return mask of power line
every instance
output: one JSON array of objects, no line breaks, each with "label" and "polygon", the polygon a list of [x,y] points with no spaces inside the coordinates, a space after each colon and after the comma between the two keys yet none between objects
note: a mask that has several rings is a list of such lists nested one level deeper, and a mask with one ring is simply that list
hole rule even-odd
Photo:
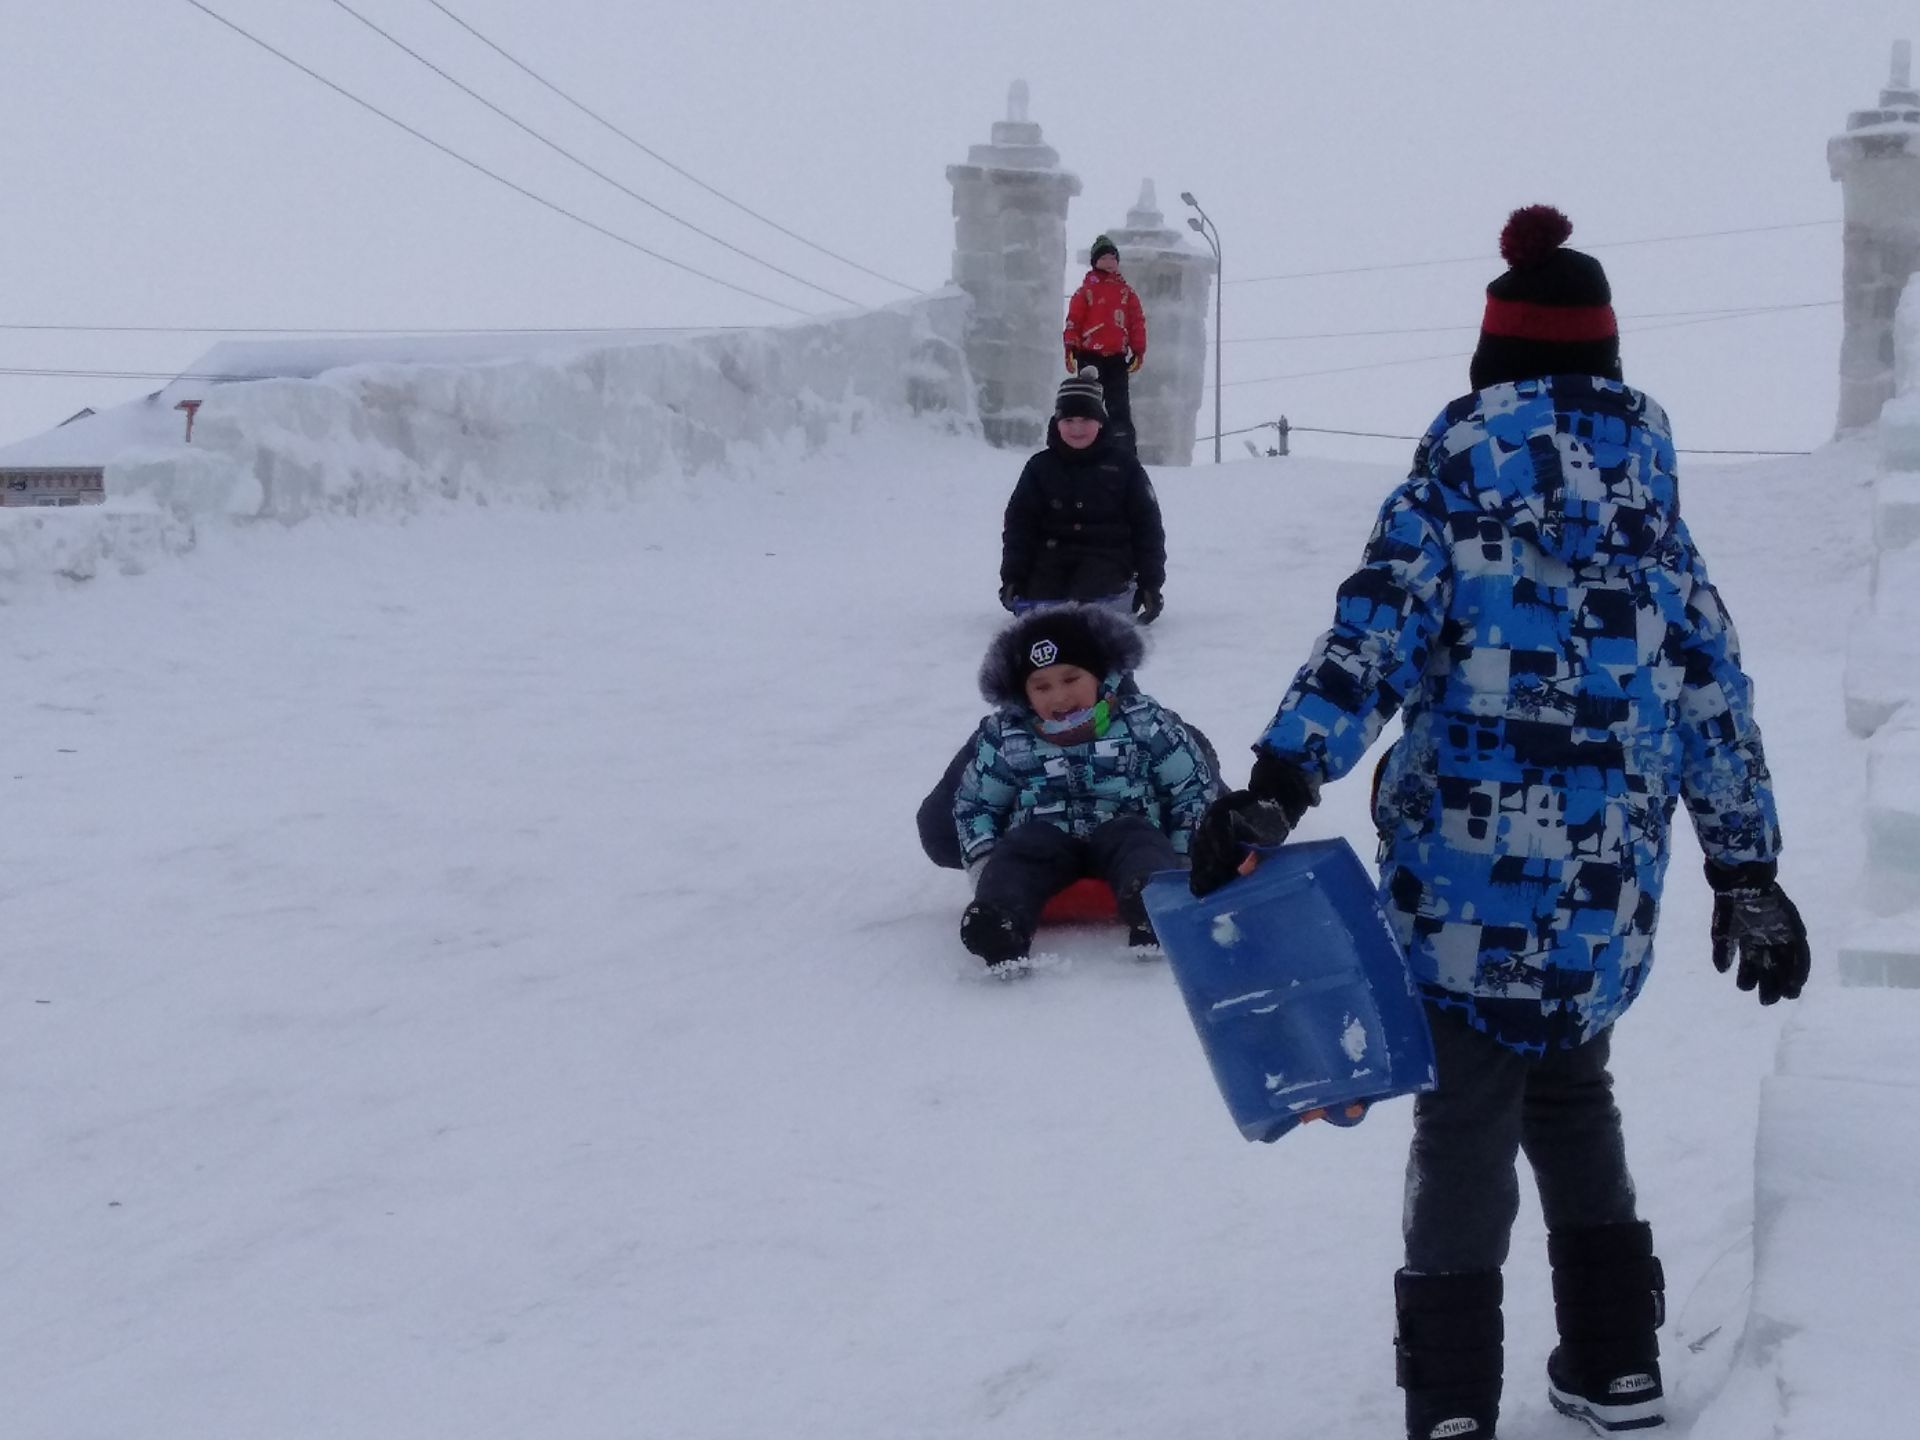
[{"label": "power line", "polygon": [[[340,336],[421,335],[585,335],[635,333],[683,333],[751,327],[667,326],[637,327],[530,327],[415,329],[260,327],[190,327],[111,325],[58,325],[0,322],[0,331],[98,333],[335,335]],[[1728,310],[1659,312],[1634,318],[1670,318],[1672,323],[1649,325],[1631,333],[1643,333],[1837,305],[1836,300]],[[1472,352],[1457,351],[1226,381],[1229,388],[1467,358]],[[88,378],[179,379],[234,380],[262,377],[149,371],[0,367],[0,374]],[[1263,427],[1220,432],[1225,438]],[[1418,437],[1382,435],[1378,438],[1412,439]],[[1475,327],[1434,327],[1448,331]],[[1382,331],[1377,333],[1423,333]]]},{"label": "power line", "polygon": [[[200,335],[211,334],[301,336],[561,335],[680,334],[753,328],[739,325],[457,326],[414,326],[410,327],[261,325],[190,325],[0,322],[0,332]],[[1472,322],[1456,325],[1226,338],[1224,345],[1341,338],[1386,337],[1415,334],[1472,332],[1478,327]],[[1754,315],[1839,306],[1839,300],[1647,313],[1619,317],[1627,321],[1689,317],[1736,319]]]},{"label": "power line", "polygon": [[[178,381],[236,382],[278,378],[258,375],[211,372],[175,372],[15,367],[0,367],[0,376],[49,378],[81,378]],[[1287,422],[1287,433],[1307,433],[1410,442],[1423,437],[1409,434],[1299,425]],[[1807,450],[1676,447],[1676,454],[1748,456],[1802,457],[1814,453]],[[1276,427],[1276,422],[1271,421],[1219,432],[1219,438],[1228,438]],[[1196,444],[1217,438],[1209,434],[1196,437]]]},{"label": "power line", "polygon": [[109,325],[91,324],[69,325],[14,322],[0,322],[0,331],[138,334],[237,334],[335,336],[520,335],[577,335],[657,333],[688,333],[745,329],[754,327],[728,325],[559,327],[555,326],[507,327],[336,327]]},{"label": "power line", "polygon": [[[1248,337],[1228,337],[1222,344],[1242,344],[1461,332],[1478,330],[1477,322],[1465,324],[1331,332],[1316,332]],[[1749,315],[1817,308],[1832,308],[1841,304],[1840,299],[1768,305],[1734,306],[1666,312],[1648,312],[1617,317],[1623,321],[1632,321],[1689,317],[1739,318]]]},{"label": "power line", "polygon": [[1814,452],[1806,450],[1765,449],[1708,449],[1689,447],[1676,447],[1676,453],[1683,454],[1710,455],[1786,456],[1808,456]]},{"label": "power line", "polygon": [[[1283,273],[1226,279],[1223,284],[1248,284],[1435,267],[1461,264],[1500,263],[1498,257],[1482,253],[1477,255]],[[1795,222],[1649,237],[1595,243],[1581,247],[1588,250],[1618,248],[1838,225],[1842,221],[1834,220]]]},{"label": "power line", "polygon": [[1386,439],[1398,441],[1416,441],[1423,437],[1404,434],[1323,427],[1296,426],[1289,423],[1289,434],[1296,430],[1305,433],[1316,433],[1337,435],[1350,437]]},{"label": "power line", "polygon": [[1741,227],[1599,242],[1587,247],[1594,249],[1624,248],[1629,247],[1803,229],[1817,228],[1843,224],[1841,218]]},{"label": "power line", "polygon": [[[0,322],[0,332],[135,334],[314,336],[571,335],[680,334],[753,328],[739,325],[473,326],[427,327],[317,327],[288,325],[210,326],[68,323]],[[1693,317],[1716,320],[1839,306],[1839,300],[1647,313],[1619,317],[1629,321]],[[1471,332],[1478,328],[1472,322],[1460,325],[1228,338],[1224,344],[1339,338],[1383,337],[1410,334]],[[1648,326],[1640,333],[1674,326]]]},{"label": "power line", "polygon": [[[1443,353],[1367,363],[1294,372],[1262,377],[1255,377],[1226,381],[1221,388],[1233,388],[1292,380],[1375,370],[1427,363],[1443,360],[1456,360],[1468,358],[1472,352],[1449,351]],[[1207,382],[1203,389],[1210,388],[1213,382]]]},{"label": "power line", "polygon": [[[1389,440],[1404,442],[1421,440],[1422,436],[1401,433],[1300,425],[1289,422],[1285,424],[1287,434],[1306,433]],[[1750,449],[1676,447],[1676,454],[1808,457],[1812,452],[1807,450]],[[1220,432],[1219,438],[1228,438],[1264,429],[1276,428],[1279,422],[1270,421],[1254,425]],[[1214,435],[1196,436],[1195,444],[1215,439]]]},{"label": "power line", "polygon": [[1327,332],[1305,332],[1274,335],[1224,338],[1222,344],[1229,345],[1332,339],[1376,337],[1473,331],[1479,327],[1476,321],[1462,324]]},{"label": "power line", "polygon": [[860,302],[764,259],[685,219],[629,187],[539,132],[455,77],[447,71],[342,0],[331,0],[335,6],[453,86],[523,132],[587,172],[671,221],[755,264],[849,306],[857,306]]},{"label": "power line", "polygon": [[238,374],[132,370],[42,368],[35,367],[0,367],[0,375],[19,377],[36,377],[145,380],[199,380],[211,382],[245,381],[288,377],[273,377],[256,374]]},{"label": "power line", "polygon": [[648,146],[581,102],[518,59],[451,10],[439,0],[425,1],[519,70],[627,143],[721,201],[793,240],[856,270],[903,290],[916,293],[921,288],[892,278],[815,242],[739,202]]},{"label": "power line", "polygon": [[[215,383],[253,381],[277,377],[232,373],[14,367],[0,367],[0,376],[46,378],[82,378],[173,381],[195,380]],[[1409,434],[1299,425],[1288,422],[1288,433],[1309,433],[1400,441],[1416,441],[1423,437]],[[1678,454],[1800,457],[1813,454],[1806,450],[1675,447]],[[1274,427],[1276,422],[1263,423],[1220,432],[1219,438],[1228,438]],[[1196,443],[1212,440],[1215,435],[1196,436]]]},{"label": "power line", "polygon": [[200,0],[184,0],[188,4],[337,93],[444,154],[546,208],[616,242],[711,283],[796,314],[808,315],[812,312],[707,273],[609,229],[530,190],[458,152],[348,90],[215,11]]},{"label": "power line", "polygon": [[[1222,389],[1405,366],[1444,360],[1469,359],[1472,352],[1451,351],[1421,356],[1226,381]],[[1625,333],[1638,335],[1673,329],[1742,319],[1840,304],[1839,302],[1809,302],[1773,307],[1758,307],[1735,311],[1707,312],[1696,318],[1676,319],[1667,323],[1646,325]],[[1209,388],[1214,382],[1208,381],[1202,388]]]}]

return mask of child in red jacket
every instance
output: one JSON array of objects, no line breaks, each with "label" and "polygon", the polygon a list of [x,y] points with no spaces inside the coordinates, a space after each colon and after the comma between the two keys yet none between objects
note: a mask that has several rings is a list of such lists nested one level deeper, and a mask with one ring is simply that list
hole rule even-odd
[{"label": "child in red jacket", "polygon": [[1097,368],[1103,391],[1110,437],[1130,451],[1136,450],[1134,427],[1131,420],[1128,377],[1142,366],[1146,347],[1146,325],[1139,297],[1119,272],[1119,252],[1113,241],[1104,233],[1094,240],[1089,256],[1092,267],[1070,300],[1063,335],[1067,374],[1077,374],[1083,365]]}]

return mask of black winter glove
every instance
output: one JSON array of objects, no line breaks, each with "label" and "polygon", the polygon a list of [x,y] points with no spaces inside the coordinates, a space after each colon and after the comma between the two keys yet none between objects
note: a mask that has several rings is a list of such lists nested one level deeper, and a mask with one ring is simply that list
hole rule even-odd
[{"label": "black winter glove", "polygon": [[1320,781],[1295,765],[1263,749],[1256,748],[1256,757],[1247,787],[1256,796],[1281,806],[1290,827],[1297,824],[1307,809],[1319,802]]},{"label": "black winter glove", "polygon": [[1133,614],[1141,625],[1151,625],[1162,613],[1164,606],[1163,594],[1157,589],[1141,588],[1136,591]]},{"label": "black winter glove", "polygon": [[1190,890],[1200,897],[1220,888],[1236,876],[1251,847],[1275,846],[1285,841],[1292,827],[1282,807],[1247,790],[1234,790],[1212,801],[1196,828],[1190,848]]},{"label": "black winter glove", "polygon": [[1014,612],[1017,597],[1014,583],[1010,581],[1003,583],[998,592],[999,603],[1009,612]]},{"label": "black winter glove", "polygon": [[1805,926],[1795,906],[1775,881],[1776,866],[1769,861],[1730,866],[1708,860],[1705,875],[1715,894],[1710,931],[1713,963],[1722,974],[1732,966],[1737,952],[1736,986],[1744,992],[1757,989],[1761,1005],[1799,997],[1810,972],[1810,950]]}]

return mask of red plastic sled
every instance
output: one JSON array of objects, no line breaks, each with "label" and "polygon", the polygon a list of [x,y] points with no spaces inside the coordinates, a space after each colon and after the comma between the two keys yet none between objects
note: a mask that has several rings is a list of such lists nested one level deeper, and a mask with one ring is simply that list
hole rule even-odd
[{"label": "red plastic sled", "polygon": [[1104,881],[1092,878],[1082,878],[1074,881],[1051,897],[1043,909],[1040,919],[1042,924],[1081,924],[1117,921],[1116,899],[1111,886]]}]

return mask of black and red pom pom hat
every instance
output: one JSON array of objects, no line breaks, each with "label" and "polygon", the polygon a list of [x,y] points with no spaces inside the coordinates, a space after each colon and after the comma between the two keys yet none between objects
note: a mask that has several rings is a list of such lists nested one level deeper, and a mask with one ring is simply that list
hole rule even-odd
[{"label": "black and red pom pom hat", "polygon": [[1479,341],[1470,364],[1470,381],[1475,390],[1502,383],[1559,374],[1576,374],[1621,379],[1617,321],[1608,280],[1598,260],[1564,245],[1573,232],[1570,220],[1553,206],[1533,205],[1512,211],[1501,234],[1500,252],[1510,268],[1486,287],[1486,304]]}]

